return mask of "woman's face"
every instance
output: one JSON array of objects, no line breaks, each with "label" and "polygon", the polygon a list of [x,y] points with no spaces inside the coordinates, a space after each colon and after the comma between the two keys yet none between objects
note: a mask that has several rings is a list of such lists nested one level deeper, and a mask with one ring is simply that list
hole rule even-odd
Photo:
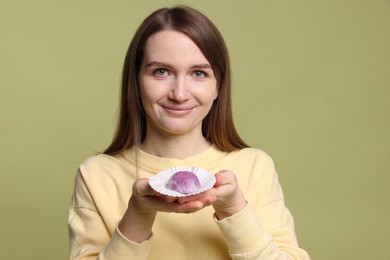
[{"label": "woman's face", "polygon": [[147,116],[147,137],[153,134],[165,135],[201,134],[201,127],[202,121],[209,111],[214,101],[218,95],[217,82],[212,69],[209,63],[200,50],[192,40],[184,34],[173,30],[165,30],[152,35],[147,41],[144,52],[144,55],[139,75],[139,80],[142,103]]}]

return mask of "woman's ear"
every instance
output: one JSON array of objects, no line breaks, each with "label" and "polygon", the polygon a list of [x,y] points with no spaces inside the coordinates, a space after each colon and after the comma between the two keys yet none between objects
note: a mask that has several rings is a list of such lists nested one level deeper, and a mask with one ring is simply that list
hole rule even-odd
[{"label": "woman's ear", "polygon": [[218,98],[219,92],[220,87],[217,85],[215,91],[214,100],[216,100]]}]

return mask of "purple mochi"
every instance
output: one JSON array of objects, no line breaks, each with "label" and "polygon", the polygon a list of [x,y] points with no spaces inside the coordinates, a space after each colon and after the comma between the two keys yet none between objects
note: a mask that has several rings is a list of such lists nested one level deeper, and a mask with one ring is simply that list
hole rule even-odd
[{"label": "purple mochi", "polygon": [[188,194],[197,191],[200,187],[201,186],[198,178],[193,172],[187,171],[179,171],[172,175],[168,181],[166,185],[167,188],[180,193],[184,194]]}]

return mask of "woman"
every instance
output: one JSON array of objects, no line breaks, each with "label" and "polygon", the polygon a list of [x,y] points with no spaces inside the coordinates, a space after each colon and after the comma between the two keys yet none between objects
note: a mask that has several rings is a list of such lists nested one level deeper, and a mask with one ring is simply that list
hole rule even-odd
[{"label": "woman", "polygon": [[[230,68],[227,50],[222,37],[211,21],[199,12],[188,7],[179,6],[172,8],[163,8],[153,13],[141,24],[130,45],[126,58],[123,72],[120,116],[117,131],[112,143],[104,153],[88,159],[80,166],[76,176],[75,189],[69,211],[70,259],[273,259],[309,259],[308,254],[297,245],[292,216],[284,204],[283,194],[271,158],[261,151],[247,146],[239,137],[233,125],[230,97]],[[216,183],[212,189],[197,195],[178,198],[160,195],[149,186],[148,179],[161,171],[174,166],[199,166],[211,173],[215,173]]]}]

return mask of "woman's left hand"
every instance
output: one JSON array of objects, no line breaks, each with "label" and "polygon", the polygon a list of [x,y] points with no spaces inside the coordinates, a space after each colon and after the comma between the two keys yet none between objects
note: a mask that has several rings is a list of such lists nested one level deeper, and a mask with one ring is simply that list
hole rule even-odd
[{"label": "woman's left hand", "polygon": [[179,198],[178,201],[180,203],[186,203],[192,201],[198,201],[202,202],[204,206],[213,205],[215,211],[216,217],[220,220],[226,217],[231,216],[239,212],[246,207],[247,202],[246,201],[243,193],[239,186],[238,187],[237,179],[233,172],[228,170],[223,170],[215,174],[216,182],[213,188],[205,192],[196,195],[185,197]]}]

